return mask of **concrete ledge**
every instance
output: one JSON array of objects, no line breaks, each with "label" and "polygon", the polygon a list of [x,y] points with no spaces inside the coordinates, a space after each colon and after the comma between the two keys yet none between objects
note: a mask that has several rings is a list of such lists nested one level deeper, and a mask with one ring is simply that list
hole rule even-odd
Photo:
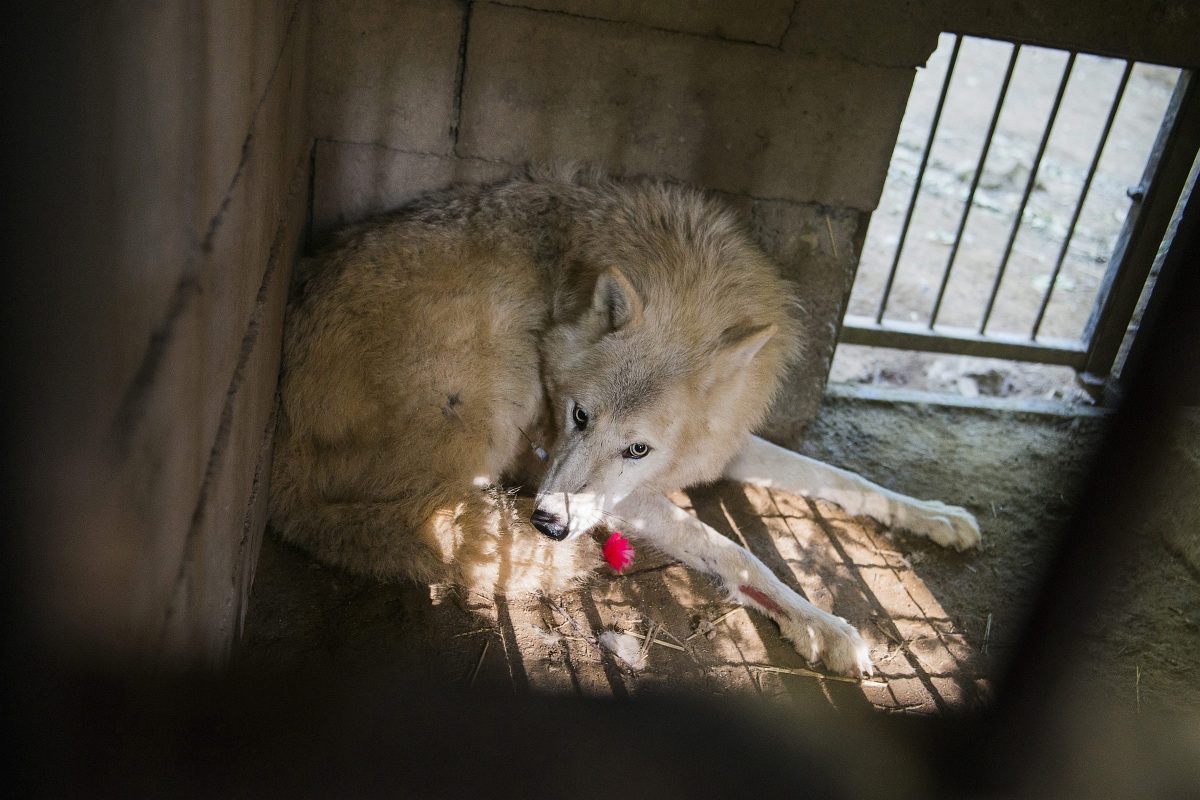
[{"label": "concrete ledge", "polygon": [[912,404],[1069,418],[1073,417],[1104,418],[1116,413],[1114,409],[1033,398],[961,397],[956,395],[899,388],[883,388],[858,384],[832,383],[826,387],[826,397],[838,400],[848,399],[883,404]]}]

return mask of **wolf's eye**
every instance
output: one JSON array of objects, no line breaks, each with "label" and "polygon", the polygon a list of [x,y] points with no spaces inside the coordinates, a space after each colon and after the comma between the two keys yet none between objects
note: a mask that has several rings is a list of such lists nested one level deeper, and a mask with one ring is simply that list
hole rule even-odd
[{"label": "wolf's eye", "polygon": [[586,428],[589,418],[587,412],[583,410],[580,406],[575,405],[573,411],[573,420],[578,429],[582,430]]},{"label": "wolf's eye", "polygon": [[623,452],[623,457],[630,459],[640,459],[648,455],[651,450],[650,446],[644,443],[639,442],[629,445]]}]

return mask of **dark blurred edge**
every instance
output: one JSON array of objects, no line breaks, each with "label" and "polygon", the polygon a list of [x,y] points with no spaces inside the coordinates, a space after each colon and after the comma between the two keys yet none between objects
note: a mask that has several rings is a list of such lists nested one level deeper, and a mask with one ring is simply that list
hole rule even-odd
[{"label": "dark blurred edge", "polygon": [[1185,201],[1172,245],[1164,260],[1157,294],[1137,341],[1138,352],[1121,377],[1123,398],[1098,452],[1078,504],[1061,538],[1014,654],[1000,679],[995,704],[971,723],[955,758],[947,758],[943,777],[952,794],[972,786],[1004,793],[1021,779],[1023,765],[1045,757],[1046,736],[1061,709],[1054,704],[1078,658],[1080,640],[1098,608],[1103,608],[1115,574],[1148,532],[1143,501],[1152,496],[1151,483],[1172,444],[1172,424],[1182,407],[1200,408],[1200,193],[1193,192]]},{"label": "dark blurred edge", "polygon": [[[1098,603],[1137,526],[1136,488],[1164,447],[1164,425],[1173,407],[1200,402],[1200,250],[1197,239],[1200,200],[1189,199],[1171,255],[1180,265],[1106,443],[992,708],[975,716],[931,721],[875,718],[864,723],[816,713],[806,718],[687,698],[614,703],[472,695],[393,686],[380,676],[313,674],[196,675],[55,665],[38,651],[35,625],[25,611],[21,550],[35,533],[22,524],[22,459],[36,444],[37,388],[47,379],[38,338],[70,335],[70,320],[55,316],[57,291],[89,276],[86,235],[103,200],[86,197],[82,86],[76,66],[88,3],[34,4],[4,11],[3,166],[5,268],[4,308],[4,484],[9,493],[3,543],[3,720],[9,796],[232,796],[389,794],[403,796],[610,796],[619,790],[639,796],[794,795],[821,797],[850,796],[843,777],[851,771],[874,769],[875,748],[888,741],[916,745],[913,772],[934,777],[943,796],[1004,792],[1045,742],[1027,734],[1043,728],[1081,627],[1078,615]],[[848,728],[863,735],[838,758],[825,753],[819,741],[847,743]]]}]

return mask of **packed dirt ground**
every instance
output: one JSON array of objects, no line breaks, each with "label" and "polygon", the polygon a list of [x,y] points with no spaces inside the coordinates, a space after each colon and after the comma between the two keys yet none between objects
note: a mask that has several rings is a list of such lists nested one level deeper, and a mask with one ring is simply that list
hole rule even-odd
[{"label": "packed dirt ground", "polygon": [[[624,576],[602,565],[597,542],[597,578],[590,586],[562,597],[489,598],[464,595],[453,588],[386,584],[333,571],[267,535],[237,660],[241,666],[382,670],[400,684],[490,692],[615,697],[689,693],[720,694],[924,715],[971,709],[987,702],[995,678],[1019,636],[1049,553],[1081,487],[1108,418],[1098,412],[1052,415],[971,409],[831,396],[800,444],[801,451],[860,472],[905,493],[963,504],[979,517],[984,539],[982,550],[960,554],[843,514],[837,507],[726,482],[681,493],[676,499],[721,532],[747,545],[792,587],[856,625],[871,645],[877,673],[869,682],[829,679],[797,654],[768,619],[728,602],[712,582],[642,545]],[[1200,426],[1191,421],[1191,451],[1180,450],[1163,490],[1173,497],[1174,518],[1164,512],[1131,535],[1127,572],[1113,577],[1112,606],[1098,615],[1079,610],[1090,633],[1070,683],[1108,704],[1137,713],[1188,707],[1200,715],[1200,551],[1195,542],[1197,455]],[[599,644],[602,633],[630,633],[625,660]]]}]

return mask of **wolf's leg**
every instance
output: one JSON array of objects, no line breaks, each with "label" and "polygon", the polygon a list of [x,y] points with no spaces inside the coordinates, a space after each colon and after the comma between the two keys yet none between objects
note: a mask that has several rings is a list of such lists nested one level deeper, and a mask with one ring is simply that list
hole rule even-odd
[{"label": "wolf's leg", "polygon": [[783,635],[793,643],[799,653],[813,663],[820,661],[832,672],[854,676],[869,675],[872,671],[868,647],[855,628],[844,620],[818,608],[787,586],[753,554],[678,507],[662,496],[634,495],[621,502],[615,510],[632,528],[630,532],[692,568],[716,576],[734,600],[760,611],[777,622]]},{"label": "wolf's leg", "polygon": [[830,501],[839,505],[852,515],[868,516],[890,527],[896,527],[926,536],[939,544],[961,550],[979,545],[981,536],[978,525],[973,515],[965,509],[935,501],[923,501],[888,490],[853,473],[801,455],[752,436],[746,445],[726,468],[724,474],[727,479],[780,490],[810,498]]}]

